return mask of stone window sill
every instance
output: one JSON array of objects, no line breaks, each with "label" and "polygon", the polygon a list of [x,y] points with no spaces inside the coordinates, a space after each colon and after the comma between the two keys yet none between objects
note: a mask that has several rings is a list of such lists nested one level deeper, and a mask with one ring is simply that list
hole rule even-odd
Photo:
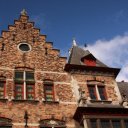
[{"label": "stone window sill", "polygon": [[93,103],[99,103],[110,104],[113,102],[109,100],[92,100],[91,98],[90,102]]},{"label": "stone window sill", "polygon": [[43,103],[50,104],[59,104],[59,101],[43,101]]},{"label": "stone window sill", "polygon": [[5,102],[9,99],[2,98],[1,97],[0,102]]},{"label": "stone window sill", "polygon": [[17,102],[22,103],[26,102],[27,103],[38,103],[40,101],[36,100],[22,100],[24,99],[21,100],[13,99],[13,102]]}]

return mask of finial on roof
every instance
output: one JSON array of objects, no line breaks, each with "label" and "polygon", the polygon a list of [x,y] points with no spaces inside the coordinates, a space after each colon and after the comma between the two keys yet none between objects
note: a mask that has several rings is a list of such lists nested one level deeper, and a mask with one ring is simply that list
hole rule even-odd
[{"label": "finial on roof", "polygon": [[21,12],[21,15],[27,15],[27,13],[25,9],[24,8]]},{"label": "finial on roof", "polygon": [[73,43],[72,41],[73,45],[73,46],[77,46],[77,44],[75,38],[73,38]]}]

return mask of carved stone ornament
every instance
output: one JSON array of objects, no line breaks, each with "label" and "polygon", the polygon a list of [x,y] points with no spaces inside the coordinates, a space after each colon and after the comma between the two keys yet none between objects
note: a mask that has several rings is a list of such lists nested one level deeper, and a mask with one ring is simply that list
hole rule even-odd
[{"label": "carved stone ornament", "polygon": [[51,119],[48,119],[40,121],[41,127],[65,127],[65,122],[63,121]]}]

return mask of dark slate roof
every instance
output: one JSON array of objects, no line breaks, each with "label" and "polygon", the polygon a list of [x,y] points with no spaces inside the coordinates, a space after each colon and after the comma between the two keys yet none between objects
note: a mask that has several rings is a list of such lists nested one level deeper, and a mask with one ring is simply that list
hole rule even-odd
[{"label": "dark slate roof", "polygon": [[[85,65],[82,61],[81,63],[81,58],[82,58],[91,54],[93,56],[88,50],[85,50],[77,46],[73,46],[71,50],[70,56],[69,59],[68,64],[81,65]],[[108,67],[100,61],[96,58],[96,66],[99,67]]]},{"label": "dark slate roof", "polygon": [[120,93],[126,95],[126,98],[128,98],[128,82],[117,82],[118,88],[119,86]]}]

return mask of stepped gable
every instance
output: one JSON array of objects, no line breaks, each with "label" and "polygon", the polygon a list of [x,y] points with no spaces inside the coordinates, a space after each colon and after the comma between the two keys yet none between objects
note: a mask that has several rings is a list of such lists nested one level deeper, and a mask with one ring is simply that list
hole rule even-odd
[{"label": "stepped gable", "polygon": [[[29,21],[29,17],[26,12],[22,12],[18,20],[14,20],[14,24],[8,26],[8,30],[6,31],[2,31],[0,39],[0,58],[1,58],[0,62],[0,66],[4,66],[13,67],[11,66],[15,64],[17,68],[17,66],[20,67],[25,66],[33,68],[35,68],[35,66],[39,66],[36,68],[43,67],[46,69],[50,68],[47,63],[48,61],[48,63],[56,61],[61,69],[62,70],[66,62],[67,57],[61,57],[60,54],[60,50],[58,49],[53,48],[53,43],[48,41],[46,41],[46,35],[40,34],[40,29],[34,27],[34,22]],[[23,43],[26,44],[28,44],[30,47],[31,45],[30,52],[21,52],[19,49],[19,45]],[[10,62],[6,62],[6,59],[4,58],[10,58]],[[41,62],[45,62],[45,61],[47,62],[42,65],[41,66]],[[28,60],[32,62],[27,62]],[[37,64],[37,61],[41,61],[39,62]],[[21,61],[20,58],[23,58]],[[23,59],[24,61],[24,62],[22,61]],[[53,70],[58,70],[56,69],[55,69]],[[30,59],[27,58],[32,58]],[[12,64],[10,63],[14,63]]]},{"label": "stepped gable", "polygon": [[53,47],[53,43],[48,41],[46,41],[46,37],[48,36],[41,34],[40,35],[40,30],[39,28],[35,28],[34,26],[34,22],[29,21],[29,16],[27,14],[21,13],[21,14],[18,20],[14,20],[14,25],[8,25],[8,29],[7,31],[3,30],[1,33],[0,41],[1,45],[3,43],[6,45],[22,42],[24,41],[25,42],[36,45],[40,45],[44,47],[45,48],[50,49],[52,48],[54,52],[56,52],[57,55],[59,55],[60,50],[58,49],[54,49]]}]

